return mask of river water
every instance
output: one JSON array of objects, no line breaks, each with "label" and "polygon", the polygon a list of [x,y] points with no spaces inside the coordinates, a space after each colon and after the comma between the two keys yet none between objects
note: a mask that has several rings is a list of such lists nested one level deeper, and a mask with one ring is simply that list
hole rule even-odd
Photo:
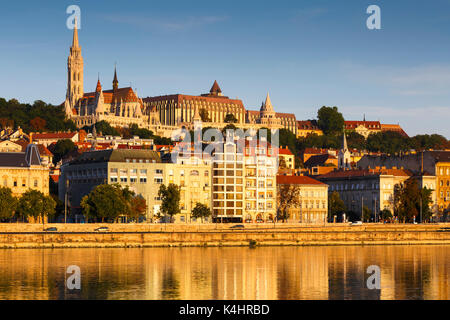
[{"label": "river water", "polygon": [[[0,249],[0,299],[450,299],[450,246],[425,246],[368,246],[286,247],[179,248],[67,249]],[[79,266],[81,289],[68,289],[66,283],[71,274],[66,272],[70,265]],[[367,273],[367,268],[372,265],[379,266],[381,289],[367,289],[367,280],[373,272]]]}]

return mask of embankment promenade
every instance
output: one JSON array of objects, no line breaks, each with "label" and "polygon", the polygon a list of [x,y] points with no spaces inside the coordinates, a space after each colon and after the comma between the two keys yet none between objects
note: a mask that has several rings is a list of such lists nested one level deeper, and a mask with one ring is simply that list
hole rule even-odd
[{"label": "embankment promenade", "polygon": [[[0,248],[50,248],[119,247],[218,246],[262,246],[289,245],[293,246],[308,245],[387,245],[450,244],[450,224],[409,225],[395,224],[366,224],[359,226],[353,226],[337,224],[329,224],[322,226],[308,226],[297,224],[257,224],[247,225],[242,229],[238,228],[234,229],[230,225],[214,224],[84,224],[40,224],[2,223],[0,227]],[[95,229],[102,226],[108,227],[108,231],[95,232]],[[51,227],[56,227],[57,231],[42,231]]]}]

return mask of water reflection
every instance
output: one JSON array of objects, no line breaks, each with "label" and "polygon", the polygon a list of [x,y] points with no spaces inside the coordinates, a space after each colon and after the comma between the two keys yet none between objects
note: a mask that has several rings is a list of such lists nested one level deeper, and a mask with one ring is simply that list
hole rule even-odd
[{"label": "water reflection", "polygon": [[[166,248],[126,249],[41,249],[0,250],[0,299],[449,299],[450,283],[450,246],[345,246],[341,247],[266,247],[253,249],[247,248]],[[78,265],[81,269],[81,290],[70,290],[66,288],[66,268],[70,265]],[[366,268],[370,265],[378,265],[381,269],[381,290],[370,290],[366,288]]]}]

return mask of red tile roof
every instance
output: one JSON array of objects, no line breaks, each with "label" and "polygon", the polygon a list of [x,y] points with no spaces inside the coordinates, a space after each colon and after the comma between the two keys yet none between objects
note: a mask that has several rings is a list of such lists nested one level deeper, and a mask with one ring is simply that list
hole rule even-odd
[{"label": "red tile roof", "polygon": [[58,133],[35,133],[32,135],[32,139],[35,140],[57,139],[71,139],[78,133],[76,132],[60,132]]},{"label": "red tile roof", "polygon": [[378,168],[376,169],[372,169],[350,170],[341,170],[333,171],[324,175],[321,175],[320,178],[326,178],[324,179],[331,178],[329,179],[336,178],[348,178],[353,177],[374,176],[383,175],[406,176],[410,176],[413,174],[409,170],[401,169],[382,169]]},{"label": "red tile roof", "polygon": [[320,130],[317,125],[313,124],[311,121],[307,120],[308,121],[297,121],[297,125],[298,129],[303,130]]},{"label": "red tile roof", "polygon": [[345,121],[345,125],[346,129],[354,129],[359,126],[361,125],[368,129],[377,130],[381,130],[381,125],[379,121]]},{"label": "red tile roof", "polygon": [[278,185],[279,184],[288,184],[309,185],[321,185],[325,186],[326,184],[314,179],[307,176],[303,176],[283,175],[277,175],[276,180]]},{"label": "red tile roof", "polygon": [[293,155],[291,151],[286,147],[287,148],[281,148],[283,147],[279,148],[278,153],[284,155]]}]

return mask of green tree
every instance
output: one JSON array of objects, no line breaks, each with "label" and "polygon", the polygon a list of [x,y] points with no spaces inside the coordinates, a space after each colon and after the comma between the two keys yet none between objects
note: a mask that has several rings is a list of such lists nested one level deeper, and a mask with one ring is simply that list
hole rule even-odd
[{"label": "green tree", "polygon": [[72,151],[76,150],[77,148],[73,141],[69,139],[61,139],[63,140],[58,140],[51,150],[54,156],[53,159],[53,163],[55,164],[57,163],[68,154]]},{"label": "green tree", "polygon": [[139,221],[139,218],[144,217],[147,209],[147,207],[146,200],[141,196],[143,195],[134,195],[130,200],[130,208],[128,216]]},{"label": "green tree", "polygon": [[126,198],[128,193],[123,191],[120,185],[116,184],[112,185],[108,184],[103,184],[97,186],[87,195],[82,198],[81,205],[83,212],[87,218],[96,220],[99,219],[103,222],[106,220],[115,220],[119,215],[127,213],[130,207]]},{"label": "green tree", "polygon": [[23,194],[19,199],[17,208],[16,212],[18,216],[24,219],[33,218],[35,219],[40,218],[44,221],[44,218],[51,216],[55,213],[56,202],[49,196],[44,195],[42,192],[35,190],[30,189]]},{"label": "green tree", "polygon": [[13,216],[18,204],[17,198],[12,195],[12,192],[10,188],[4,187],[0,187],[0,220],[7,219],[11,219]]},{"label": "green tree", "polygon": [[392,215],[391,211],[388,209],[383,209],[380,213],[381,217],[383,221],[387,221],[391,220],[393,216]]},{"label": "green tree", "polygon": [[374,133],[370,134],[367,139],[367,150],[374,152],[380,152],[389,154],[393,154],[398,153],[402,151],[408,151],[411,147],[411,143],[408,137],[406,137],[397,132],[389,131],[381,131],[383,132]]},{"label": "green tree", "polygon": [[229,124],[232,123],[237,123],[238,121],[238,120],[233,114],[229,113],[225,116],[224,121],[224,122]]},{"label": "green tree", "polygon": [[[103,120],[96,123],[95,124],[97,134],[107,135],[118,136],[120,135],[118,131],[110,125],[107,121]],[[92,128],[91,126],[90,131],[92,131],[93,127]]]},{"label": "green tree", "polygon": [[420,208],[418,209],[422,210],[422,215],[421,219],[422,219],[421,223],[425,222],[429,222],[432,216],[432,211],[430,207],[432,203],[432,189],[422,188],[420,191],[421,195],[420,202],[421,200],[421,204],[419,202]]},{"label": "green tree", "polygon": [[278,186],[277,199],[278,208],[277,215],[277,219],[282,220],[284,223],[289,217],[289,209],[297,206],[300,202],[300,189],[299,185],[293,184],[281,184]]},{"label": "green tree", "polygon": [[333,134],[342,132],[345,123],[343,115],[339,112],[336,106],[332,107],[322,106],[318,111],[317,118],[318,116],[318,125],[321,130],[326,134]]},{"label": "green tree", "polygon": [[364,221],[366,222],[370,222],[371,216],[372,218],[372,210],[370,210],[367,206],[363,206],[363,223]]},{"label": "green tree", "polygon": [[417,180],[413,179],[409,179],[402,185],[396,185],[394,191],[394,202],[395,214],[401,222],[412,222],[415,218],[419,221],[420,217],[421,204],[422,206],[422,211],[423,221],[428,220],[431,216],[431,212],[429,208],[431,201],[431,190],[424,189],[420,189]]},{"label": "green tree", "polygon": [[211,119],[210,119],[208,111],[205,108],[201,108],[199,111],[199,115],[200,115],[202,121],[205,122],[211,122]]},{"label": "green tree", "polygon": [[329,221],[333,221],[333,217],[336,215],[337,216],[341,215],[345,213],[346,209],[344,202],[340,197],[339,192],[335,191],[329,195],[328,203],[330,216],[329,217]]},{"label": "green tree", "polygon": [[191,216],[194,218],[201,218],[201,219],[203,223],[203,219],[208,217],[211,216],[211,211],[207,205],[200,203],[196,203],[195,207],[192,210]]},{"label": "green tree", "polygon": [[162,203],[160,208],[160,212],[165,215],[169,215],[172,222],[172,220],[174,215],[181,212],[180,207],[180,187],[172,183],[170,183],[167,187],[163,184],[161,185],[157,195],[161,198]]}]

